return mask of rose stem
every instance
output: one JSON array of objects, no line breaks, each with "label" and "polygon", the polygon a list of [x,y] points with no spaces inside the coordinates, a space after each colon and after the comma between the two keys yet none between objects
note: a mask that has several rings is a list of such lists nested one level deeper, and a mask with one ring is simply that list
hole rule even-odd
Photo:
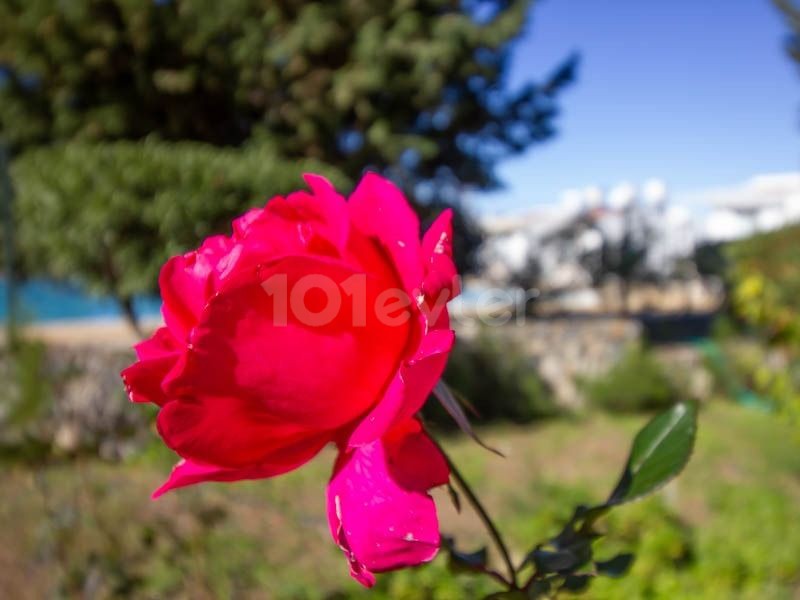
[{"label": "rose stem", "polygon": [[451,471],[451,475],[458,483],[463,492],[483,523],[500,552],[508,570],[509,574],[509,580],[514,589],[518,589],[516,574],[508,549],[499,531],[479,499],[450,457],[438,441],[428,432],[429,436],[440,451],[444,457]]}]

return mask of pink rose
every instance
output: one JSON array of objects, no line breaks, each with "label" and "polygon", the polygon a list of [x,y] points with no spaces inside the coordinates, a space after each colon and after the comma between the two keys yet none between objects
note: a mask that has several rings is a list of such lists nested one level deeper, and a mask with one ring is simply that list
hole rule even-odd
[{"label": "pink rose", "polygon": [[183,458],[154,496],[194,483],[271,477],[300,467],[332,441],[340,451],[328,489],[328,514],[333,537],[348,557],[353,577],[371,587],[375,573],[432,560],[439,547],[439,533],[435,507],[427,490],[448,481],[448,465],[415,417],[441,375],[454,339],[445,305],[458,291],[451,249],[451,211],[444,211],[420,241],[418,219],[402,194],[389,180],[367,173],[347,202],[322,176],[305,176],[310,190],[272,199],[264,208],[251,210],[233,222],[233,235],[207,238],[198,250],[168,260],[159,275],[165,325],[136,347],[138,361],[122,372],[131,400],[158,404],[157,429],[167,445]]}]

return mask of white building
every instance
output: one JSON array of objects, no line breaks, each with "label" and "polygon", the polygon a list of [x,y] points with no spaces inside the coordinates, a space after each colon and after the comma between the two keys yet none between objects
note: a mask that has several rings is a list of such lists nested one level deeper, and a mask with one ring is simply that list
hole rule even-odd
[{"label": "white building", "polygon": [[536,270],[539,283],[545,291],[581,288],[591,286],[593,266],[598,267],[604,249],[619,247],[626,238],[649,249],[644,262],[649,272],[666,277],[671,273],[677,261],[692,254],[695,246],[694,228],[688,210],[670,205],[666,185],[661,180],[649,180],[641,188],[627,181],[611,188],[606,192],[595,186],[565,192],[559,204],[538,208],[528,213],[512,217],[485,218],[482,223],[488,237],[481,254],[486,277],[495,283],[506,284],[520,277],[531,277]]}]

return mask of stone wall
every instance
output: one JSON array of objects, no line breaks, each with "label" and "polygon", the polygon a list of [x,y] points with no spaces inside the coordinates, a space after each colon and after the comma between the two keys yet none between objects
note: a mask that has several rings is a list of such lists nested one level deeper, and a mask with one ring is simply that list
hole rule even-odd
[{"label": "stone wall", "polygon": [[[144,407],[133,407],[127,398],[119,372],[134,360],[132,351],[100,345],[73,345],[47,344],[34,364],[33,353],[28,353],[24,364],[10,358],[5,351],[0,366],[6,385],[0,393],[0,443],[6,447],[28,443],[47,445],[56,454],[71,454],[87,451],[109,458],[119,458],[141,443],[147,436],[148,415]],[[34,412],[25,418],[14,417],[22,401],[39,404],[25,409]],[[37,398],[25,397],[24,386],[31,386],[33,377],[40,378],[39,385],[35,385]]]},{"label": "stone wall", "polygon": [[[0,352],[0,373],[5,385],[0,391],[0,448],[33,440],[45,445],[57,454],[71,454],[88,451],[110,458],[122,457],[151,438],[150,423],[153,411],[144,406],[132,406],[125,393],[119,372],[135,358],[126,339],[123,343],[117,338],[90,343],[86,341],[65,343],[52,340],[42,343],[41,363],[36,374],[47,397],[31,422],[20,425],[9,421],[21,398],[20,367],[10,360],[6,352]],[[527,318],[522,323],[512,322],[491,329],[491,334],[500,336],[530,357],[531,368],[535,369],[553,392],[558,403],[569,410],[585,406],[579,383],[582,378],[601,375],[614,366],[628,346],[641,340],[642,328],[638,321],[631,319],[595,317],[545,319]],[[707,394],[711,384],[697,350],[689,345],[657,349],[658,354],[695,398]],[[476,320],[454,324],[460,338],[473,339],[482,327]]]},{"label": "stone wall", "polygon": [[[530,356],[532,365],[555,394],[557,402],[565,408],[572,409],[583,407],[584,401],[578,385],[579,378],[600,375],[612,367],[629,345],[638,341],[642,334],[641,326],[636,320],[616,318],[573,318],[527,319],[522,323],[511,322],[499,327],[492,327],[492,333],[507,338],[518,348]],[[467,338],[474,337],[480,329],[476,322],[458,324],[457,333]]]},{"label": "stone wall", "polygon": [[590,287],[568,290],[554,293],[534,304],[533,309],[537,315],[543,316],[571,314],[593,315],[599,317],[611,314],[623,314],[652,313],[660,314],[707,313],[717,311],[722,305],[725,298],[723,282],[716,278],[703,278],[667,281],[659,284],[636,282],[626,288],[618,278],[610,277],[605,284],[597,288]]}]

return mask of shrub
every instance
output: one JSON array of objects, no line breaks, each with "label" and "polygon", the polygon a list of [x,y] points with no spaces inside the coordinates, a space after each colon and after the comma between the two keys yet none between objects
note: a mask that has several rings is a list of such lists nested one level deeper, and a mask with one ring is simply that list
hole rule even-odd
[{"label": "shrub", "polygon": [[13,348],[5,347],[0,351],[0,370],[4,383],[0,398],[0,460],[10,459],[36,461],[49,451],[48,444],[34,434],[39,420],[50,405],[52,392],[50,382],[46,379],[45,366],[45,349],[43,343],[19,339]]},{"label": "shrub", "polygon": [[[459,340],[450,357],[444,379],[457,395],[465,399],[477,412],[480,420],[503,420],[519,423],[526,423],[536,419],[554,416],[559,412],[552,395],[536,371],[530,359],[515,345],[509,341],[483,331],[473,340]],[[432,420],[440,424],[449,426],[453,422],[436,401],[426,404],[425,414]]]},{"label": "shrub", "polygon": [[800,432],[800,226],[794,225],[773,232],[757,235],[727,247],[727,256],[731,265],[729,276],[732,293],[732,310],[734,315],[743,321],[747,328],[765,346],[773,350],[773,354],[780,357],[779,361],[760,360],[752,364],[747,375],[751,380],[753,390],[774,402],[785,416],[794,422],[796,431]]},{"label": "shrub", "polygon": [[330,175],[340,184],[345,180],[333,170],[324,168],[312,161],[280,161],[266,147],[252,146],[239,150],[188,142],[170,143],[149,139],[141,142],[71,143],[27,152],[15,160],[11,170],[18,193],[16,211],[17,235],[25,271],[62,279],[76,280],[96,293],[109,294],[119,301],[130,318],[132,296],[154,291],[159,268],[169,256],[196,246],[204,236],[228,231],[231,218],[251,207],[264,204],[268,197],[301,188],[301,173],[314,170]]},{"label": "shrub", "polygon": [[732,289],[732,302],[734,314],[758,330],[771,342],[791,345],[795,348],[800,348],[800,226],[792,226],[773,232],[758,235],[726,247],[726,256],[730,264],[729,277]]},{"label": "shrub", "polygon": [[597,378],[587,379],[582,382],[584,391],[591,405],[613,411],[628,412],[643,410],[653,410],[669,406],[675,402],[680,394],[678,387],[652,353],[642,346],[634,345],[627,350],[617,364],[605,374]]}]

